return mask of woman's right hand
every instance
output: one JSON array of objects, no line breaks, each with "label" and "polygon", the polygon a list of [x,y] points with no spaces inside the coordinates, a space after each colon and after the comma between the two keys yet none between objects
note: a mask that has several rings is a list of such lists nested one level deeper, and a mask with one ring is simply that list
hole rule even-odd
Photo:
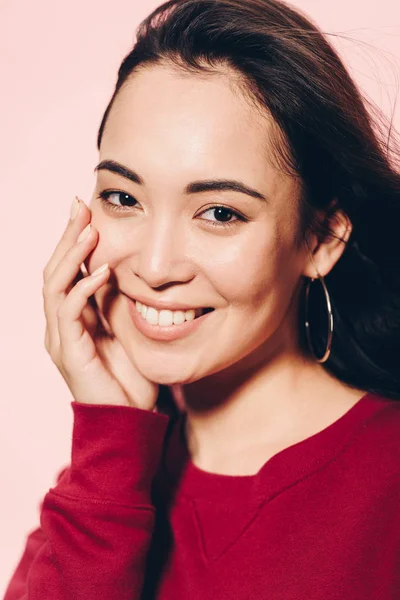
[{"label": "woman's right hand", "polygon": [[67,384],[75,401],[88,404],[123,405],[151,410],[155,408],[159,390],[159,386],[145,378],[136,368],[128,358],[122,346],[115,337],[107,332],[93,301],[88,300],[108,279],[110,274],[109,266],[98,275],[94,273],[84,277],[80,269],[81,265],[98,243],[99,233],[91,225],[89,234],[84,240],[78,241],[79,234],[90,224],[91,212],[84,202],[79,201],[79,211],[75,219],[70,220],[61,239],[43,272],[43,294],[46,323],[45,347]]}]

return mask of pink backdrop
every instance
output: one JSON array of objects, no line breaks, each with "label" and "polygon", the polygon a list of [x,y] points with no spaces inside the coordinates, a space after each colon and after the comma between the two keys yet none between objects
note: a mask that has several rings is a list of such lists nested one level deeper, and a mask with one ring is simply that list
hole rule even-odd
[{"label": "pink backdrop", "polygon": [[[159,2],[147,0],[71,0],[67,3],[48,0],[0,0],[1,94],[0,98],[2,183],[1,187],[2,229],[0,238],[2,265],[0,305],[2,320],[0,343],[1,386],[0,423],[1,538],[0,559],[0,591],[1,595],[22,553],[27,533],[39,524],[39,503],[49,487],[53,486],[56,472],[69,461],[72,418],[69,390],[44,349],[44,318],[42,306],[42,271],[67,222],[70,204],[75,193],[89,203],[94,179],[93,170],[97,156],[95,140],[102,113],[112,92],[119,64],[132,43],[136,25]],[[352,39],[335,41],[360,84],[387,115],[392,114],[400,75],[400,4],[395,0],[367,3],[363,0],[294,0],[293,4],[315,19],[325,31],[344,35]],[[399,126],[399,108],[395,113],[395,125]]]}]

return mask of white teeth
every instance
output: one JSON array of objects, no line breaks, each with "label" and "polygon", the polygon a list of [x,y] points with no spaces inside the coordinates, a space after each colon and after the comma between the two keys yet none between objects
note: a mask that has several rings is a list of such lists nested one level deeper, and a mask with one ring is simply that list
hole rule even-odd
[{"label": "white teeth", "polygon": [[176,324],[182,324],[185,320],[185,312],[183,311],[174,311],[173,314],[173,323]]},{"label": "white teeth", "polygon": [[138,310],[142,315],[145,319],[147,311],[147,306],[137,301],[136,304],[136,306]]},{"label": "white teeth", "polygon": [[153,325],[168,326],[181,324],[185,321],[191,321],[195,319],[196,315],[199,316],[202,314],[202,309],[191,309],[184,311],[179,310],[175,311],[165,310],[158,310],[152,307],[149,307],[137,301],[136,304],[137,309],[145,320],[149,323]]},{"label": "white teeth", "polygon": [[158,324],[162,326],[169,326],[173,324],[173,312],[169,310],[161,310],[159,313],[159,317]]},{"label": "white teeth", "polygon": [[147,322],[154,325],[158,325],[159,321],[159,313],[155,308],[151,307],[147,307],[147,313],[145,319],[146,317]]}]

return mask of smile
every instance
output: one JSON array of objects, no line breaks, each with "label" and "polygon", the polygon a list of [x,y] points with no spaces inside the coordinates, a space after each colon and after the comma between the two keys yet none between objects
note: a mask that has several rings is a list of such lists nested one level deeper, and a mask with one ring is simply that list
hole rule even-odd
[{"label": "smile", "polygon": [[184,310],[159,310],[128,298],[128,309],[134,324],[140,333],[151,339],[159,341],[171,341],[183,337],[192,333],[198,329],[205,321],[214,310],[213,308],[200,308]]},{"label": "smile", "polygon": [[144,304],[136,300],[135,304],[138,311],[141,315],[149,324],[163,326],[179,325],[187,321],[192,321],[206,313],[212,311],[212,308],[200,308],[184,310],[159,310],[153,307]]}]

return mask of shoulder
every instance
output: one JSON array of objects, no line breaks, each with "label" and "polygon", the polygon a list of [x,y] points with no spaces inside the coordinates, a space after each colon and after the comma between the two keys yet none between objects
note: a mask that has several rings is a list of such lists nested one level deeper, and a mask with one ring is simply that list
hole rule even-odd
[{"label": "shoulder", "polygon": [[376,437],[376,441],[381,441],[384,446],[388,446],[394,449],[398,448],[400,451],[400,400],[395,400],[376,395],[371,398],[375,402],[376,408],[375,412],[367,419],[363,425],[364,434]]},{"label": "shoulder", "polygon": [[359,474],[363,473],[366,478],[385,481],[400,488],[400,400],[394,400],[375,395],[371,401],[375,403],[376,408],[369,416],[362,421],[361,426],[351,445],[353,446],[352,457],[357,463]]}]

